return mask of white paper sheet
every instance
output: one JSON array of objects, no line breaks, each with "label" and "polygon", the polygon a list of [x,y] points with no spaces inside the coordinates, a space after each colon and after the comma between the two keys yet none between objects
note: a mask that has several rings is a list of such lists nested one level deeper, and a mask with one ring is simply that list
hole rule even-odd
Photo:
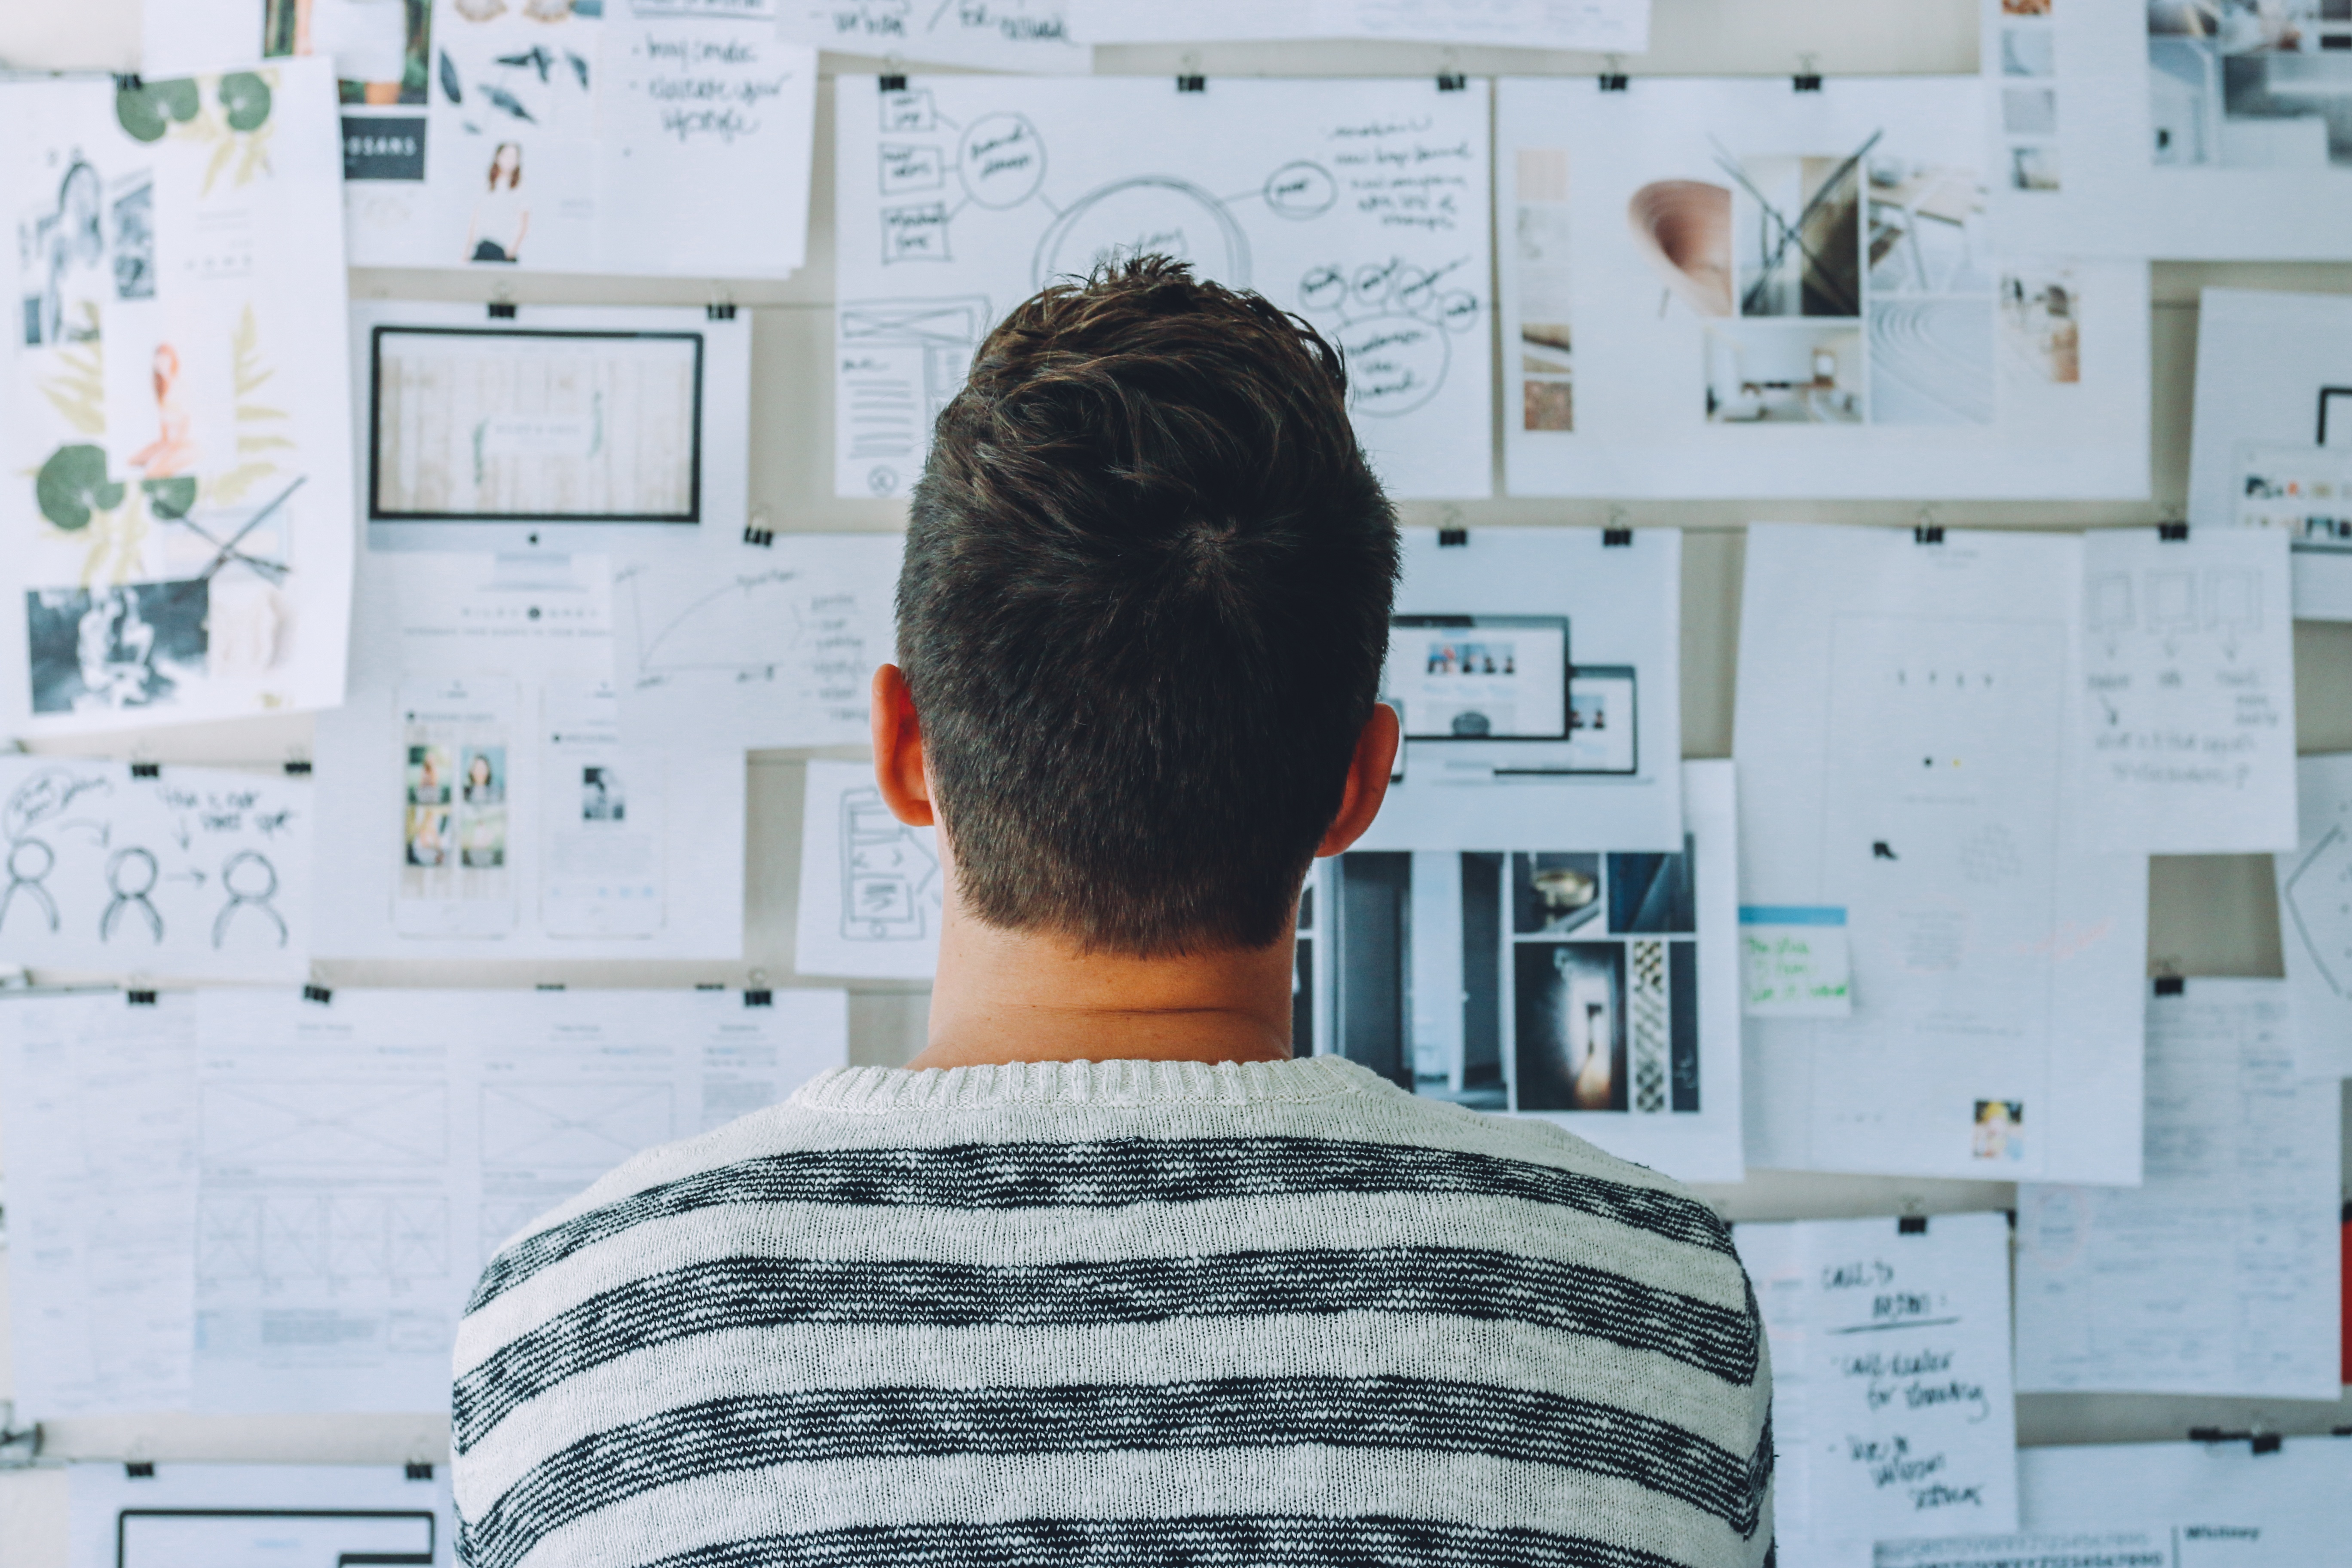
[{"label": "white paper sheet", "polygon": [[900,534],[772,534],[764,545],[713,524],[704,526],[690,552],[662,552],[616,564],[614,588],[616,654],[625,721],[631,733],[653,743],[730,744],[744,748],[863,744],[870,735],[869,692],[874,668],[895,657],[893,598],[904,546]]},{"label": "white paper sheet", "polygon": [[1500,528],[1468,531],[1465,544],[1442,545],[1437,530],[1402,530],[1403,574],[1396,598],[1381,699],[1399,710],[1406,739],[1386,801],[1360,849],[1471,849],[1569,842],[1672,852],[1682,845],[1679,637],[1681,534],[1671,529],[1632,530],[1630,544],[1607,545],[1603,530]]},{"label": "white paper sheet", "polygon": [[1092,47],[1074,40],[1068,16],[1070,0],[962,0],[952,5],[919,5],[908,0],[780,0],[782,34],[789,40],[827,50],[1003,71],[1083,73],[1092,69]]},{"label": "white paper sheet", "polygon": [[2147,1003],[2146,1154],[2142,1186],[2133,1191],[2022,1184],[2019,1189],[2018,1386],[2029,1392],[2113,1391],[2334,1399],[2340,1391],[2339,1090],[2335,1081],[2296,1081],[2292,1047],[2294,1020],[2285,981],[2199,979]]},{"label": "white paper sheet", "polygon": [[884,804],[870,763],[812,760],[807,765],[793,970],[800,974],[929,980],[936,971],[945,879],[933,827],[910,827],[897,821]]},{"label": "white paper sheet", "polygon": [[2345,118],[2352,66],[2352,21],[2323,0],[2269,0],[2216,5],[2135,0],[1982,0],[1982,70],[2002,99],[1991,142],[2000,173],[1994,208],[2002,228],[2021,244],[2099,255],[2207,259],[2336,259],[2352,248],[2352,122]]},{"label": "white paper sheet", "polygon": [[318,722],[317,771],[338,784],[319,798],[317,952],[343,957],[731,958],[740,953],[746,775],[740,752],[723,745],[690,750],[640,745],[622,730],[612,677],[608,563],[573,556],[563,576],[537,562],[527,578],[509,578],[489,555],[366,553],[351,701]]},{"label": "white paper sheet", "polygon": [[1874,1539],[1913,1534],[2008,1531],[2018,1520],[2017,1457],[2010,1369],[2009,1242],[2007,1220],[1998,1213],[1932,1215],[1923,1230],[1906,1235],[1893,1218],[1737,1225],[1732,1233],[1766,1326],[1772,1358],[1776,1521],[1781,1554],[1793,1565],[1847,1558]]},{"label": "white paper sheet", "polygon": [[21,1421],[182,1407],[191,1391],[192,1257],[196,1196],[194,1129],[187,1115],[197,1070],[194,998],[179,993],[133,1005],[121,992],[11,995],[0,1000],[0,1129],[6,1144],[9,1313],[16,1412]]},{"label": "white paper sheet", "polygon": [[299,980],[309,973],[313,787],[308,778],[170,765],[142,778],[125,763],[13,755],[0,758],[1,940],[11,961],[38,969],[96,970],[153,978]]},{"label": "white paper sheet", "polygon": [[415,108],[352,128],[382,149],[349,161],[348,206],[353,265],[767,278],[787,277],[804,260],[814,126],[816,52],[781,37],[775,8],[704,7],[658,0],[611,0],[593,9],[562,1],[513,5],[433,0],[427,70],[409,64],[418,88]]},{"label": "white paper sheet", "polygon": [[2142,528],[2094,530],[2084,536],[2085,582],[2082,702],[2083,820],[2089,848],[2156,854],[2234,854],[2283,850],[2292,844],[2295,813],[2294,644],[2290,616],[2291,574],[2286,541],[2274,532],[2202,527],[2176,541]]},{"label": "white paper sheet", "polygon": [[2300,832],[2296,851],[2273,857],[2280,905],[2281,949],[2293,999],[2294,1058],[2299,1078],[2335,1080],[2352,1076],[2352,754],[2305,757],[2298,762]]},{"label": "white paper sheet", "polygon": [[2147,494],[2147,269],[2144,263],[2063,259],[2000,245],[1984,215],[1984,90],[1975,78],[1831,79],[1820,93],[1794,93],[1786,78],[1634,80],[1627,92],[1601,92],[1593,79],[1507,79],[1496,100],[1497,203],[1502,204],[1507,489],[1512,495],[2139,498]]},{"label": "white paper sheet", "polygon": [[1318,864],[1302,913],[1295,1046],[1346,1056],[1410,1091],[1482,1110],[1542,1114],[1610,1152],[1690,1181],[1738,1181],[1741,1175],[1735,814],[1730,763],[1682,763],[1685,841],[1677,853],[1511,848],[1502,838],[1477,851],[1353,852]]},{"label": "white paper sheet", "polygon": [[156,1464],[151,1476],[131,1477],[123,1464],[76,1463],[68,1472],[71,1568],[336,1568],[341,1563],[413,1563],[445,1568],[455,1562],[455,1524],[446,1464],[432,1465],[426,1476],[412,1476],[404,1466],[219,1464],[166,1462]]},{"label": "white paper sheet", "polygon": [[342,700],[352,570],[348,392],[339,331],[345,294],[332,79],[324,61],[287,60],[220,75],[156,80],[131,94],[99,78],[0,83],[0,209],[17,236],[13,314],[0,359],[0,524],[12,542],[0,567],[0,731],[52,735],[326,707]]},{"label": "white paper sheet", "polygon": [[1074,29],[1089,43],[1162,43],[1192,41],[1361,37],[1633,53],[1647,50],[1650,0],[1071,0]]},{"label": "white paper sheet", "polygon": [[1747,1159],[1754,1166],[1942,1176],[2135,1183],[2140,1171],[2141,1010],[2147,920],[2146,858],[2081,852],[2074,754],[2083,563],[2079,538],[1948,531],[1933,545],[1896,530],[1758,524],[1748,534],[1736,715],[1744,902],[1847,910],[1853,1012],[1847,1021],[1748,1020]]},{"label": "white paper sheet", "polygon": [[200,996],[204,1062],[195,1100],[203,1166],[196,1247],[195,1405],[213,1411],[436,1411],[446,1408],[451,1340],[467,1295],[487,1259],[520,1229],[644,1148],[709,1130],[781,1099],[814,1072],[846,1060],[846,996],[841,992],[784,990],[757,1007],[738,992],[337,991],[322,1005],[291,992],[209,991]]},{"label": "white paper sheet", "polygon": [[1492,490],[1487,84],[1475,79],[1449,93],[1429,80],[1212,79],[1202,92],[1181,92],[1170,79],[1011,79],[922,77],[887,93],[874,78],[842,79],[836,95],[835,491],[842,496],[904,496],[920,472],[935,416],[956,393],[981,338],[1012,308],[1054,279],[1085,273],[1100,259],[1150,251],[1190,260],[1201,276],[1255,290],[1309,321],[1349,355],[1355,428],[1375,468],[1394,496],[1485,496]]},{"label": "white paper sheet", "polygon": [[2276,530],[2289,536],[2294,557],[2294,613],[2298,618],[2352,620],[2352,386],[2344,367],[2352,361],[2352,301],[2338,296],[2208,289],[2200,296],[2189,517],[2194,528],[2241,526]]},{"label": "white paper sheet", "polygon": [[2352,1531],[2352,1441],[2341,1436],[2288,1437],[2273,1452],[2255,1453],[2249,1441],[2046,1447],[2019,1453],[2021,1528],[2032,1535],[1881,1543],[1874,1568],[2301,1568],[2338,1560]]}]

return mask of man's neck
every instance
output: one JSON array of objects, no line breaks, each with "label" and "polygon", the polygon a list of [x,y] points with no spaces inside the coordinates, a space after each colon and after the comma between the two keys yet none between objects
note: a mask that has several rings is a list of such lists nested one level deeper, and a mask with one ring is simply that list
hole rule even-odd
[{"label": "man's neck", "polygon": [[1083,952],[1050,935],[991,928],[962,914],[950,899],[943,925],[940,962],[932,995],[928,1047],[908,1065],[920,1068],[1045,1061],[1135,1059],[1215,1062],[1282,1059],[1288,1057],[1293,942],[1287,936],[1266,948],[1150,958]]}]

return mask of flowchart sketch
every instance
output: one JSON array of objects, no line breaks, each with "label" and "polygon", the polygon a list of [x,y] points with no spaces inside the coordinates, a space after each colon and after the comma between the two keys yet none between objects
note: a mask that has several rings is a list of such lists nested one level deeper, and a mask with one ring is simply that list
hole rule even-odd
[{"label": "flowchart sketch", "polygon": [[1041,288],[1126,258],[1155,253],[1192,263],[1200,276],[1255,291],[1307,320],[1346,355],[1357,435],[1391,493],[1405,497],[1489,494],[1490,354],[1486,88],[1485,82],[1211,79],[1197,92],[1160,82],[923,77],[885,89],[876,79],[845,79],[836,101],[837,273],[835,489],[842,496],[902,496],[920,473],[933,417],[961,384],[971,350],[998,318]]},{"label": "flowchart sketch", "polygon": [[619,564],[614,574],[616,643],[625,729],[646,744],[677,741],[748,748],[864,743],[869,733],[868,691],[876,667],[895,656],[893,601],[903,544],[898,534],[764,534],[740,538],[721,529],[705,529],[690,552],[664,552]]},{"label": "flowchart sketch", "polygon": [[925,0],[782,0],[777,8],[782,37],[792,41],[832,51],[1006,72],[1085,73],[1093,68],[1090,43],[1074,37],[1069,14],[1074,0],[961,0],[952,5]]},{"label": "flowchart sketch", "polygon": [[2287,540],[2274,531],[2184,529],[2095,530],[2084,535],[2086,583],[2081,725],[2084,831],[2094,849],[2158,854],[2267,853],[2292,846],[2295,821],[2294,647],[2289,607],[2291,575]]},{"label": "flowchart sketch", "polygon": [[2147,267],[2035,253],[2011,245],[1987,211],[1986,90],[1977,78],[1833,79],[1815,92],[1761,79],[1647,79],[1629,93],[1565,78],[1506,79],[1496,89],[1497,227],[1515,238],[1501,258],[1506,365],[1505,479],[1512,495],[1716,495],[2139,498],[2147,492]]},{"label": "flowchart sketch", "polygon": [[945,879],[934,828],[908,826],[892,816],[866,764],[812,760],[807,768],[794,968],[803,974],[928,979],[936,969]]},{"label": "flowchart sketch", "polygon": [[276,773],[16,756],[0,758],[0,946],[26,966],[179,978],[288,980],[307,976],[310,955],[314,789],[310,779]]},{"label": "flowchart sketch", "polygon": [[2297,762],[2299,839],[2295,852],[2273,857],[2280,905],[2281,946],[2294,1011],[2294,1051],[2299,1078],[2331,1080],[2352,1077],[2352,754],[2305,757]]}]

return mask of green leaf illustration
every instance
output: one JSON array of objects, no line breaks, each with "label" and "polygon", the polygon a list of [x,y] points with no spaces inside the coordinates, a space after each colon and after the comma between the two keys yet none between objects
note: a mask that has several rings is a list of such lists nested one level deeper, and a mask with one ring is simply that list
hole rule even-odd
[{"label": "green leaf illustration", "polygon": [[105,450],[94,444],[76,444],[61,447],[42,465],[36,480],[37,501],[43,515],[57,527],[70,531],[87,527],[94,511],[108,511],[121,504],[126,492],[123,484],[107,479]]},{"label": "green leaf illustration", "polygon": [[193,476],[175,476],[143,480],[142,486],[154,515],[161,520],[170,521],[184,517],[195,503],[197,493],[197,479]]},{"label": "green leaf illustration", "polygon": [[184,123],[192,121],[201,110],[201,97],[194,79],[181,78],[146,85],[146,91],[172,121]]},{"label": "green leaf illustration", "polygon": [[[163,138],[172,122],[186,122],[194,119],[202,107],[196,84],[192,79],[177,79],[132,88],[119,88],[116,101],[117,119],[126,132],[141,142],[152,142]],[[265,87],[263,116],[267,114]]]},{"label": "green leaf illustration", "polygon": [[271,108],[271,93],[268,85],[259,75],[250,72],[236,72],[222,76],[218,87],[218,96],[230,129],[240,132],[257,130],[268,121]]}]

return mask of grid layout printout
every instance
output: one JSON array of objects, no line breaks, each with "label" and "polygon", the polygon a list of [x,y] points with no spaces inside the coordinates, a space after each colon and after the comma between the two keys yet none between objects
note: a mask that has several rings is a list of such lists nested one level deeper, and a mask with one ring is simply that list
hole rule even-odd
[{"label": "grid layout printout", "polygon": [[2023,1391],[2114,1391],[2333,1399],[2340,1389],[2339,1083],[2296,1079],[2289,982],[2196,978],[2147,1004],[2146,1151],[2142,1186],[2118,1189],[2024,1184],[2018,1190],[2017,1380]]},{"label": "grid layout printout", "polygon": [[2003,233],[2022,246],[2091,255],[2204,259],[2335,260],[2352,251],[2352,12],[2329,0],[1983,0],[1981,70],[2000,99],[1990,145],[1996,170],[1994,210]]},{"label": "grid layout printout", "polygon": [[214,1464],[163,1462],[137,1476],[123,1464],[73,1464],[67,1472],[71,1568],[338,1568],[368,1564],[447,1568],[457,1561],[447,1466]]},{"label": "grid layout printout", "polygon": [[1760,906],[1843,911],[1851,961],[1852,1016],[1842,1019],[1749,1018],[1745,1026],[1748,1163],[1759,1166],[1979,1178],[2137,1183],[2140,1172],[2141,1013],[2147,900],[2146,856],[2083,851],[2074,752],[2084,555],[2080,538],[1945,531],[1935,543],[1894,530],[1756,524],[1748,537],[1734,747],[1740,777],[1742,898]]},{"label": "grid layout printout", "polygon": [[1102,44],[1359,37],[1558,49],[1641,52],[1648,47],[1651,0],[1069,0],[1073,23],[1084,42]]},{"label": "grid layout printout", "polygon": [[1351,852],[1319,864],[1302,912],[1294,1049],[1341,1054],[1413,1093],[1480,1110],[1543,1115],[1610,1152],[1690,1181],[1738,1181],[1742,1173],[1735,824],[1730,763],[1682,763],[1685,840],[1677,852],[1549,848]]},{"label": "grid layout printout", "polygon": [[2035,1447],[2018,1451],[2020,1535],[1881,1542],[1874,1554],[1875,1568],[2299,1568],[2336,1560],[2352,1534],[2352,1436],[2301,1436],[2258,1447],[2242,1436],[2230,1441]]},{"label": "grid layout printout", "polygon": [[908,0],[773,0],[783,36],[790,41],[826,50],[986,70],[1080,74],[1092,69],[1092,49],[1075,37],[1070,22],[1071,0],[959,0],[955,5],[910,4]]},{"label": "grid layout printout", "polygon": [[2250,527],[2284,533],[2294,562],[2294,615],[2304,619],[2352,620],[2352,301],[2336,296],[2206,288],[2200,295],[2189,510],[2195,528]]},{"label": "grid layout printout", "polygon": [[934,419],[959,388],[976,347],[995,321],[1043,287],[1142,253],[1189,261],[1198,276],[1257,292],[1311,321],[1349,360],[1350,409],[1361,445],[1391,494],[1405,497],[1487,496],[1492,489],[1488,86],[1482,80],[1296,80],[1210,79],[1192,92],[1167,80],[945,77],[840,79],[836,95],[835,491],[842,496],[902,497],[921,471]]},{"label": "grid layout printout", "polygon": [[11,283],[0,383],[0,731],[25,737],[328,708],[342,700],[353,551],[347,512],[352,434],[341,339],[345,290],[332,83],[324,62],[288,60],[122,88],[101,78],[15,79],[0,86],[0,222],[17,240],[0,272]]},{"label": "grid layout printout", "polygon": [[1820,91],[1798,92],[1784,79],[1639,79],[1620,93],[1587,79],[1507,79],[1497,86],[1496,152],[1504,315],[1506,487],[1512,495],[2140,498],[2147,488],[2147,268],[2144,261],[2097,261],[2012,247],[1986,215],[1985,90],[1977,78],[1831,79]]}]

